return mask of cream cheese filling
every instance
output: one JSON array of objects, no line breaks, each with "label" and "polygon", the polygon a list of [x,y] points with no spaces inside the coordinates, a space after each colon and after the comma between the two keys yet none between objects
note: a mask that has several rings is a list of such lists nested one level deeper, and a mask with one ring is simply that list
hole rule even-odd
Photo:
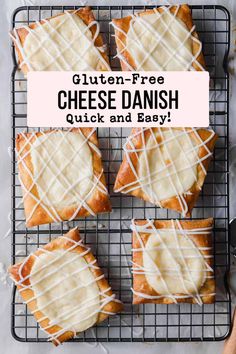
[{"label": "cream cheese filling", "polygon": [[196,295],[200,290],[206,279],[205,264],[204,258],[192,241],[186,236],[181,234],[175,235],[175,231],[170,230],[166,231],[158,230],[158,235],[154,234],[150,234],[143,253],[143,265],[145,269],[145,276],[148,283],[159,295],[186,294]]},{"label": "cream cheese filling", "polygon": [[[75,253],[60,251],[56,251],[44,253],[35,259],[31,272],[30,280],[37,302],[37,308],[42,309],[42,313],[50,320],[49,325],[57,325],[66,330],[70,330],[74,332],[81,332],[92,326],[96,323],[100,307],[100,302],[99,289],[96,281],[92,273],[88,267],[86,260],[79,255],[75,260]],[[64,264],[66,265],[58,271],[56,270]],[[47,267],[41,268],[47,264]],[[73,256],[73,261],[70,260]]]},{"label": "cream cheese filling", "polygon": [[39,24],[35,29],[29,31],[28,35],[26,37],[23,48],[25,60],[25,64],[30,63],[31,70],[40,71],[60,71],[97,70],[108,70],[108,65],[102,62],[104,60],[92,41],[92,33],[84,22],[76,14],[68,13],[45,21],[43,25]]},{"label": "cream cheese filling", "polygon": [[193,60],[191,35],[185,23],[167,11],[161,14],[158,12],[135,17],[134,21],[131,20],[131,24],[127,34],[126,41],[127,49],[133,58],[136,64],[136,70],[150,71],[154,70],[177,71],[181,71],[188,70]]},{"label": "cream cheese filling", "polygon": [[197,179],[198,149],[193,139],[182,131],[176,129],[157,131],[155,140],[150,136],[143,151],[139,157],[138,174],[141,187],[153,203],[167,199],[182,194],[187,193]]},{"label": "cream cheese filling", "polygon": [[61,208],[79,203],[84,200],[93,187],[93,173],[92,154],[84,136],[81,134],[75,134],[72,132],[62,131],[42,135],[36,138],[32,145],[30,153],[33,169],[34,182],[37,187],[39,195],[39,200],[46,205]]}]

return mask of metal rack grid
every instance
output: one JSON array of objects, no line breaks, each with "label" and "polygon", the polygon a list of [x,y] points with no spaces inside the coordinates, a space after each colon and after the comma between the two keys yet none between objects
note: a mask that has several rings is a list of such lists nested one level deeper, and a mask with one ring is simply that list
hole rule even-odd
[{"label": "metal rack grid", "polygon": [[[210,120],[213,128],[219,136],[212,163],[201,194],[192,215],[192,219],[210,217],[214,216],[214,264],[216,277],[217,291],[215,304],[199,306],[190,304],[166,305],[151,305],[132,306],[130,262],[131,256],[131,234],[129,226],[132,218],[179,218],[178,213],[157,208],[150,204],[126,195],[112,193],[115,175],[122,158],[122,147],[129,131],[123,129],[99,129],[98,133],[105,166],[107,182],[114,211],[110,214],[78,220],[73,222],[44,225],[30,229],[25,228],[21,189],[18,177],[15,152],[15,136],[23,130],[30,131],[26,122],[26,97],[27,89],[26,80],[17,69],[17,61],[14,48],[12,45],[12,55],[14,66],[11,79],[12,107],[12,263],[19,261],[40,246],[68,230],[71,226],[78,225],[86,243],[90,244],[111,286],[125,305],[124,312],[77,336],[73,341],[98,342],[159,341],[205,341],[222,340],[228,335],[230,328],[230,295],[227,283],[227,274],[229,270],[229,241],[228,237],[229,213],[228,160],[228,127],[229,85],[227,69],[227,60],[230,38],[230,17],[228,12],[223,6],[192,6],[193,19],[203,45],[203,51],[211,78]],[[43,342],[47,340],[45,333],[41,331],[14,288],[12,302],[12,318],[11,327],[14,338],[20,341],[31,342]],[[111,18],[119,18],[152,6],[133,6],[94,6],[93,10],[101,25],[101,31],[108,46],[109,55],[113,69],[120,70],[118,59],[113,59],[116,51],[112,29],[109,25]],[[79,6],[24,6],[15,10],[12,19],[12,27],[19,27],[69,9],[75,9]]]}]

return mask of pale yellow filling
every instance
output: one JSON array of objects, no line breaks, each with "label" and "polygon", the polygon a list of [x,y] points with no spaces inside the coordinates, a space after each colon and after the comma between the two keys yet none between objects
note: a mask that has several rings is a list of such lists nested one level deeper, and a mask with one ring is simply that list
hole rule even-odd
[{"label": "pale yellow filling", "polygon": [[85,199],[93,186],[93,175],[92,154],[89,147],[84,138],[81,134],[75,134],[71,132],[55,132],[51,134],[40,135],[33,143],[30,154],[33,168],[34,181],[38,190],[40,201],[49,206],[54,206],[60,208],[79,203]]},{"label": "pale yellow filling", "polygon": [[[179,19],[165,13],[160,16],[159,13],[155,14],[146,14],[137,18],[130,27],[126,38],[127,49],[136,62],[137,70],[150,71],[154,70],[177,71],[187,70],[192,60],[191,36],[188,35],[189,31],[185,24]],[[146,21],[151,28],[144,24],[142,21]]]},{"label": "pale yellow filling", "polygon": [[195,142],[185,134],[181,134],[181,130],[170,129],[172,130],[162,130],[162,134],[156,133],[157,142],[151,137],[148,139],[145,151],[141,153],[139,160],[138,175],[143,189],[153,202],[161,201],[180,194],[187,193],[197,179],[197,173],[198,153]]},{"label": "pale yellow filling", "polygon": [[39,25],[27,34],[24,44],[24,52],[34,71],[55,71],[62,70],[66,71],[91,70],[106,70],[101,61],[101,57],[97,50],[91,42],[92,38],[92,34],[83,21],[75,14],[69,15],[65,14],[51,19],[42,25]]},{"label": "pale yellow filling", "polygon": [[[79,332],[83,331],[92,326],[96,323],[100,306],[99,293],[99,288],[92,273],[88,267],[85,259],[79,256],[74,260],[70,262],[71,259],[75,257],[76,253],[67,253],[58,250],[48,253],[42,254],[35,261],[31,271],[32,275],[30,279],[34,293],[37,299],[37,305],[39,309],[42,308],[42,313],[49,318],[51,324],[56,324],[63,329]],[[56,258],[61,257],[50,265],[43,269],[41,268]],[[67,264],[61,268],[62,264],[67,262]],[[69,277],[73,272],[78,272]],[[53,283],[57,285],[52,287]],[[82,287],[76,290],[76,287]],[[78,270],[83,269],[82,272]],[[48,274],[53,272],[53,274]],[[36,284],[39,280],[40,282]]]},{"label": "pale yellow filling", "polygon": [[[143,265],[147,274],[145,275],[148,283],[157,293],[162,295],[181,294],[197,294],[205,281],[206,276],[204,259],[203,257],[194,244],[188,237],[180,234],[176,236],[174,231],[169,230],[168,232],[158,230],[159,237],[155,234],[151,234],[145,246],[146,251],[143,252]],[[175,235],[178,239],[178,241],[176,241]]]}]

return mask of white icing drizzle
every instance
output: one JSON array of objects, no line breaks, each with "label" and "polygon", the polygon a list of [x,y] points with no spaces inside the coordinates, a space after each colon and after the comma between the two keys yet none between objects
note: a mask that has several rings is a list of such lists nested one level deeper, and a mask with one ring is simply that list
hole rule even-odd
[{"label": "white icing drizzle", "polygon": [[[66,236],[60,236],[59,238],[71,243],[72,245],[55,257],[52,260],[36,271],[32,271],[27,276],[23,276],[23,269],[32,256],[37,258],[41,257],[31,253],[24,261],[19,268],[18,273],[20,280],[18,281],[14,280],[17,286],[21,287],[18,291],[30,290],[34,291],[35,285],[45,281],[46,278],[55,274],[60,271],[65,273],[64,280],[74,277],[85,269],[99,269],[99,267],[95,265],[96,260],[85,264],[87,265],[69,274],[66,273],[66,266],[71,263],[72,263],[78,258],[83,257],[92,250],[83,244],[82,240],[78,241],[78,242]],[[96,300],[96,296],[92,295],[78,304],[78,306],[71,309],[69,308],[61,311],[56,318],[54,318],[52,322],[47,316],[43,316],[38,320],[39,326],[44,320],[49,319],[49,323],[45,328],[41,327],[42,330],[48,334],[47,330],[63,321],[69,320],[78,310],[83,311],[83,309],[87,309],[94,305],[94,301]],[[116,314],[102,309],[110,302],[115,302],[120,303],[120,301],[115,298],[115,294],[110,295],[106,294],[112,289],[109,287],[104,290],[99,290],[99,302],[95,302],[95,304],[99,305],[98,310],[94,311],[87,316],[80,318],[80,323],[97,314],[102,313],[110,315]],[[42,307],[36,305],[36,309],[31,313],[34,314],[39,311],[43,312],[45,308],[53,304],[60,299],[65,297],[81,288],[86,287],[104,278],[104,274],[97,277],[93,276],[93,280],[67,290],[63,294],[57,295]],[[59,337],[67,331],[73,331],[75,336],[76,334],[73,328],[79,323],[77,322],[73,322],[49,336],[50,341],[55,341],[60,345]],[[45,287],[44,290],[37,294],[37,296],[33,296],[28,300],[24,302],[27,304],[36,300],[43,296],[49,291],[57,287],[58,282],[54,282],[50,287]],[[31,283],[32,275],[35,275],[42,271],[43,269],[46,273],[35,283]],[[56,267],[51,271],[47,273],[46,270],[49,266],[58,261],[59,260],[62,262],[60,267]],[[79,246],[84,248],[84,251],[79,254],[73,253],[73,250]],[[71,258],[65,262],[62,257],[71,251]],[[45,253],[53,253],[53,251],[49,251],[43,248],[39,248],[38,251]],[[23,283],[27,281],[31,282],[28,286]]]},{"label": "white icing drizzle", "polygon": [[[76,133],[82,137],[83,141],[76,149],[70,143],[70,149],[72,149],[72,154],[64,159],[64,163],[60,170],[53,161],[54,154],[49,154],[44,147],[44,151],[47,156],[47,161],[45,162],[37,150],[37,146],[32,142],[34,139],[38,139],[36,132],[31,132],[29,138],[24,132],[20,134],[24,139],[24,143],[19,151],[16,151],[18,159],[18,165],[22,164],[24,169],[32,180],[32,183],[29,188],[25,186],[19,174],[19,178],[23,191],[23,200],[29,195],[36,202],[30,213],[27,217],[26,222],[30,220],[39,205],[43,208],[45,212],[49,215],[54,222],[63,221],[58,212],[58,208],[56,208],[47,196],[47,193],[56,180],[60,184],[64,191],[59,200],[59,204],[68,193],[72,194],[77,202],[77,205],[74,214],[70,217],[69,221],[74,219],[83,206],[91,215],[95,216],[95,214],[86,201],[91,197],[96,190],[98,190],[105,195],[108,194],[107,189],[101,181],[103,170],[97,177],[94,172],[82,177],[92,184],[92,188],[86,194],[83,198],[77,189],[74,187],[82,181],[78,170],[78,175],[72,185],[63,172],[66,167],[70,165],[75,157],[80,160],[81,166],[86,166],[87,161],[83,160],[83,156],[80,156],[80,151],[85,144],[88,144],[100,158],[101,154],[98,148],[89,140],[97,128],[93,128],[86,138],[80,130]],[[54,151],[58,151],[64,142],[69,144],[67,137],[69,133],[73,134],[69,128],[67,131],[53,130],[48,133],[41,132],[44,139],[43,142],[46,142],[51,145],[50,138],[55,132],[60,134],[61,138],[56,146],[53,146]],[[37,156],[43,167],[37,175],[34,175],[30,170],[25,161],[26,157],[31,153],[33,149]],[[37,181],[47,168],[49,169],[53,176],[48,184],[42,189]],[[32,189],[35,185],[39,192],[37,197],[32,193]],[[27,145],[30,146],[29,150],[23,153]],[[61,179],[63,180],[63,184],[61,183]],[[49,167],[52,165],[53,169]]]},{"label": "white icing drizzle", "polygon": [[[163,295],[158,296],[154,296],[138,292],[133,289],[132,288],[132,292],[136,295],[140,297],[142,297],[146,299],[152,299],[152,300],[164,298],[163,297]],[[175,296],[175,300],[180,299],[188,299],[190,297],[194,298],[194,295],[193,295],[187,294],[189,295],[183,295]],[[168,294],[164,296],[166,298],[171,298],[172,300],[172,295],[168,295]],[[202,302],[201,297],[202,297],[206,296],[203,294],[199,294],[200,299],[202,305]],[[206,295],[210,296],[214,296],[216,294],[214,293],[211,293]]]},{"label": "white icing drizzle", "polygon": [[[193,279],[193,275],[197,273],[203,272],[204,276],[203,281],[201,286],[203,286],[206,280],[214,278],[214,271],[207,261],[207,260],[213,256],[204,255],[203,251],[210,250],[212,247],[196,247],[194,243],[188,235],[202,235],[206,236],[211,234],[212,228],[210,227],[191,229],[183,229],[179,221],[180,220],[171,220],[172,228],[161,228],[160,231],[156,228],[153,220],[146,220],[145,225],[139,225],[135,224],[135,220],[132,220],[131,228],[138,240],[140,247],[132,249],[132,252],[141,252],[149,257],[152,267],[153,268],[148,268],[132,261],[132,274],[142,274],[146,276],[151,275],[157,275],[167,291],[164,295],[162,294],[153,296],[145,293],[139,292],[131,288],[132,292],[138,296],[147,299],[160,299],[164,297],[171,298],[173,302],[177,303],[177,299],[194,298],[197,304],[202,305],[202,297],[206,295],[206,294],[201,294]],[[163,249],[167,251],[170,258],[176,264],[176,268],[166,268],[156,264],[148,252],[158,250]],[[168,291],[168,285],[164,276],[167,274],[172,275],[181,282],[185,293],[182,295],[176,295]],[[194,250],[195,254],[190,255],[190,258],[198,258],[203,261],[204,267],[201,269],[191,269],[187,263],[188,255],[184,254],[182,250]],[[160,241],[160,245],[156,247],[146,247],[140,235],[142,233],[153,235]],[[160,233],[161,232],[167,234],[171,232],[175,240],[175,246],[170,247]],[[176,258],[181,258],[184,266],[184,271],[188,276],[186,280],[183,273],[175,261]],[[189,246],[182,247],[179,242],[179,235],[180,235],[188,241]],[[190,292],[186,287],[188,281],[195,290]],[[176,249],[175,253],[170,251]],[[212,296],[216,294],[207,294],[208,295]]]},{"label": "white icing drizzle", "polygon": [[[116,24],[112,22],[114,29],[125,36],[125,43],[116,35],[115,36],[116,40],[121,43],[123,49],[117,51],[117,56],[131,71],[135,70],[139,71],[146,70],[143,65],[147,65],[148,69],[161,71],[168,70],[168,64],[172,62],[181,63],[182,66],[180,70],[188,70],[195,71],[193,64],[196,64],[198,70],[204,70],[204,69],[197,59],[202,49],[202,45],[200,41],[192,35],[195,30],[195,25],[189,31],[184,23],[177,16],[181,5],[177,5],[173,14],[170,10],[172,6],[162,6],[161,9],[164,10],[160,13],[155,7],[153,10],[153,15],[156,15],[156,19],[154,23],[148,21],[149,14],[145,15],[131,14],[131,19],[129,25],[129,29],[127,33],[120,28]],[[141,61],[139,61],[134,56],[135,68],[130,65],[124,56],[124,52],[130,50],[128,41],[144,55]],[[168,55],[168,59],[163,63],[154,56],[159,51],[163,52]],[[185,43],[189,42],[197,44],[198,49],[194,56],[190,47],[190,50]],[[143,43],[142,38],[148,33],[153,43],[155,44],[150,47],[149,43]],[[180,39],[171,26],[174,24],[185,37]],[[164,29],[159,32],[157,27],[153,27],[158,21]],[[135,27],[136,23],[142,31],[140,33],[136,33]],[[184,47],[185,57],[180,54]],[[172,41],[168,41],[168,37],[172,37]]]},{"label": "white icing drizzle", "polygon": [[[77,10],[71,12],[65,11],[66,12],[57,18],[43,19],[41,24],[38,20],[35,22],[37,26],[34,30],[27,26],[21,27],[26,30],[36,43],[34,50],[29,54],[22,45],[17,30],[15,27],[10,35],[20,52],[23,59],[20,65],[20,68],[26,64],[28,71],[48,71],[50,67],[54,70],[65,71],[81,70],[85,71],[104,70],[110,70],[110,66],[103,57],[101,53],[105,52],[105,47],[99,47],[95,46],[95,42],[99,35],[100,29],[99,23],[94,20],[87,27],[81,18],[76,15]],[[44,58],[35,66],[33,58],[40,50]],[[96,59],[92,65],[86,60],[86,56],[90,50]],[[72,28],[71,33],[74,35],[66,34],[60,29],[65,26],[69,24]],[[83,41],[85,49],[82,51],[77,50],[81,41]],[[49,44],[49,48],[53,48],[56,52],[56,56],[52,55],[46,44]],[[96,29],[93,38],[92,37],[91,28],[96,25]],[[68,50],[73,56],[74,60],[68,60]],[[63,48],[60,49],[56,39],[63,44]],[[57,23],[55,23],[55,19],[59,19]],[[40,28],[40,33],[37,32]]]},{"label": "white icing drizzle", "polygon": [[[162,207],[161,200],[155,191],[154,184],[167,178],[173,192],[173,195],[177,197],[182,214],[184,217],[188,212],[188,206],[185,199],[185,195],[190,194],[190,190],[185,190],[181,178],[181,173],[187,172],[193,175],[193,183],[199,179],[194,174],[192,170],[195,167],[200,166],[204,174],[206,175],[206,170],[202,163],[212,155],[212,153],[207,146],[207,144],[213,138],[215,134],[213,130],[209,130],[210,133],[208,138],[203,141],[198,132],[199,128],[166,128],[166,132],[171,136],[167,137],[164,136],[162,128],[140,128],[133,135],[129,136],[123,148],[125,156],[135,177],[135,181],[126,184],[120,187],[115,189],[115,192],[120,192],[128,194],[135,190],[140,189],[144,191],[150,202],[159,206]],[[172,141],[177,145],[184,157],[183,166],[177,169],[174,161],[171,156],[169,145]],[[153,154],[157,153],[161,161],[161,166],[155,170],[151,171],[147,154],[151,149]],[[143,154],[146,167],[146,174],[142,176],[139,175],[139,167],[142,155]],[[184,150],[178,140],[180,138],[185,138],[188,143],[188,149]],[[142,148],[136,148],[135,144],[135,140],[140,134],[142,141]],[[134,154],[138,161],[136,169],[130,156]],[[165,164],[162,151],[163,147],[168,158],[169,162]],[[202,146],[205,150],[205,154],[201,157],[198,156],[199,150]],[[191,154],[194,156],[194,161],[190,162],[188,155]],[[149,139],[145,139],[144,134],[145,132],[150,133]],[[158,142],[157,136],[161,137],[161,142]],[[194,142],[191,136],[194,135]],[[197,185],[198,189],[202,186]],[[150,142],[153,144],[148,144]]]}]

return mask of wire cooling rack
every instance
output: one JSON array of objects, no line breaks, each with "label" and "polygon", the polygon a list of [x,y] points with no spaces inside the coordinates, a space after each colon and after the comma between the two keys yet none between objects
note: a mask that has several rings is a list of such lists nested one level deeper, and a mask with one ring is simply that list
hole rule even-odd
[{"label": "wire cooling rack", "polygon": [[[77,336],[73,341],[93,342],[98,341],[117,342],[140,341],[205,341],[222,340],[228,335],[230,327],[230,296],[227,284],[227,274],[229,270],[229,242],[228,238],[229,216],[228,155],[228,127],[229,85],[227,69],[227,60],[230,38],[230,17],[228,11],[221,6],[192,6],[192,14],[199,36],[203,43],[203,51],[211,78],[210,107],[210,124],[219,136],[211,166],[202,191],[192,215],[192,219],[214,217],[214,263],[217,289],[215,304],[201,306],[189,304],[157,305],[149,304],[132,307],[132,295],[130,289],[132,282],[130,267],[131,253],[131,241],[130,222],[132,218],[179,218],[179,214],[155,207],[150,204],[126,195],[112,193],[115,176],[122,159],[122,147],[129,132],[125,129],[99,129],[100,142],[113,209],[113,213],[69,222],[45,225],[29,229],[25,228],[25,221],[15,153],[15,136],[23,130],[31,131],[27,128],[26,113],[26,95],[27,91],[26,80],[17,69],[17,61],[14,48],[12,46],[12,55],[14,66],[11,79],[12,105],[12,262],[20,261],[31,252],[63,233],[67,232],[69,228],[78,225],[86,243],[90,244],[110,284],[125,306],[124,312]],[[47,340],[45,333],[41,331],[14,288],[12,303],[12,334],[16,340],[28,342],[43,342]],[[118,6],[93,7],[94,14],[101,24],[101,31],[108,46],[109,55],[113,69],[120,70],[118,59],[113,59],[116,52],[112,28],[108,25],[112,18],[118,18],[145,9],[140,6],[122,7]],[[66,10],[79,8],[72,6],[31,6],[17,8],[12,17],[12,27],[19,27]]]}]

